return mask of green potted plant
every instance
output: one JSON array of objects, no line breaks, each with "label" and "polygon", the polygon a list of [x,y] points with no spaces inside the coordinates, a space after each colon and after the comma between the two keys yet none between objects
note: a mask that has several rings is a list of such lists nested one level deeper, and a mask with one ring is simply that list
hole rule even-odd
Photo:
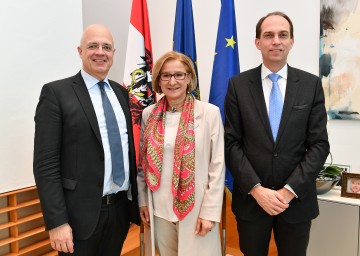
[{"label": "green potted plant", "polygon": [[323,194],[329,191],[338,183],[341,178],[341,175],[343,171],[343,169],[338,166],[331,164],[327,166],[323,166],[322,169],[318,175],[316,181],[316,185],[317,193],[318,195]]}]

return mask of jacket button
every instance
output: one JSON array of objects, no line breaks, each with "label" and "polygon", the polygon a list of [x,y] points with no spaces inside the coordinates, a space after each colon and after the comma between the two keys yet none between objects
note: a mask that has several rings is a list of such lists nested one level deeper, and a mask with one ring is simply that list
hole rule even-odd
[{"label": "jacket button", "polygon": [[278,153],[274,153],[274,157],[278,157]]}]

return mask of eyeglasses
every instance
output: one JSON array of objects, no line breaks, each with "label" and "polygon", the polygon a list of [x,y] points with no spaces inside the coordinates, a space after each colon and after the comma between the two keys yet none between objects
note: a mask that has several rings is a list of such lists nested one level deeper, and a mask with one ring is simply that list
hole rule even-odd
[{"label": "eyeglasses", "polygon": [[169,81],[173,76],[175,79],[176,80],[183,80],[187,77],[185,76],[189,73],[179,73],[171,74],[167,73],[163,73],[161,74],[160,75],[160,79],[163,81]]},{"label": "eyeglasses", "polygon": [[110,44],[105,44],[99,45],[101,44],[96,43],[92,43],[88,45],[87,44],[87,49],[90,50],[96,50],[100,48],[100,45],[102,49],[102,50],[108,52],[112,52],[114,49],[112,45]]}]

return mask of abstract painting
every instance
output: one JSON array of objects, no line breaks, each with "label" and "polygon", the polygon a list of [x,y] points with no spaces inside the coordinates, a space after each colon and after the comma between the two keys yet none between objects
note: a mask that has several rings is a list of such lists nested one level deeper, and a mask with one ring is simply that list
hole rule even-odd
[{"label": "abstract painting", "polygon": [[360,7],[357,0],[321,0],[320,27],[320,57],[319,61],[320,69],[320,76],[322,79],[326,102],[326,106],[329,119],[351,119],[360,120],[360,24]]}]

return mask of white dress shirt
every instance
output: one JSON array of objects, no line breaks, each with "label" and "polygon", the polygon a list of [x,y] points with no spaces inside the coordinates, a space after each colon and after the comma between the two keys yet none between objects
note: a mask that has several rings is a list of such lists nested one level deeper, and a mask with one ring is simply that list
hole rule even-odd
[{"label": "white dress shirt", "polygon": [[[262,65],[261,70],[261,75],[263,91],[268,115],[269,115],[269,105],[270,95],[272,87],[272,82],[268,75],[272,73],[265,65]],[[283,103],[284,103],[286,90],[287,76],[288,66],[286,65],[275,74],[277,74],[281,75],[278,81],[278,83],[282,96]],[[293,190],[287,183],[284,187],[294,194],[296,198],[297,197],[296,193]],[[261,184],[256,184],[259,185]]]},{"label": "white dress shirt", "polygon": [[[264,97],[267,109],[268,115],[269,113],[269,100],[272,87],[272,82],[268,75],[272,73],[269,69],[262,65],[261,70],[262,88],[263,86]],[[287,65],[285,65],[279,72],[275,73],[281,76],[278,81],[278,83],[281,93],[283,101],[284,104],[284,102],[286,90],[287,76]]]},{"label": "white dress shirt", "polygon": [[81,74],[85,82],[87,88],[89,92],[92,103],[94,107],[99,127],[102,142],[104,151],[104,155],[105,171],[104,180],[103,195],[106,195],[116,193],[119,191],[127,191],[129,188],[129,152],[128,137],[126,121],[124,113],[118,100],[113,90],[109,84],[108,78],[104,79],[105,84],[104,88],[108,98],[113,108],[117,120],[121,138],[123,153],[125,177],[125,180],[122,186],[120,187],[113,182],[112,168],[111,155],[110,148],[106,123],[102,102],[101,93],[100,89],[98,85],[99,80],[98,80],[87,73],[83,70],[81,70]]}]

